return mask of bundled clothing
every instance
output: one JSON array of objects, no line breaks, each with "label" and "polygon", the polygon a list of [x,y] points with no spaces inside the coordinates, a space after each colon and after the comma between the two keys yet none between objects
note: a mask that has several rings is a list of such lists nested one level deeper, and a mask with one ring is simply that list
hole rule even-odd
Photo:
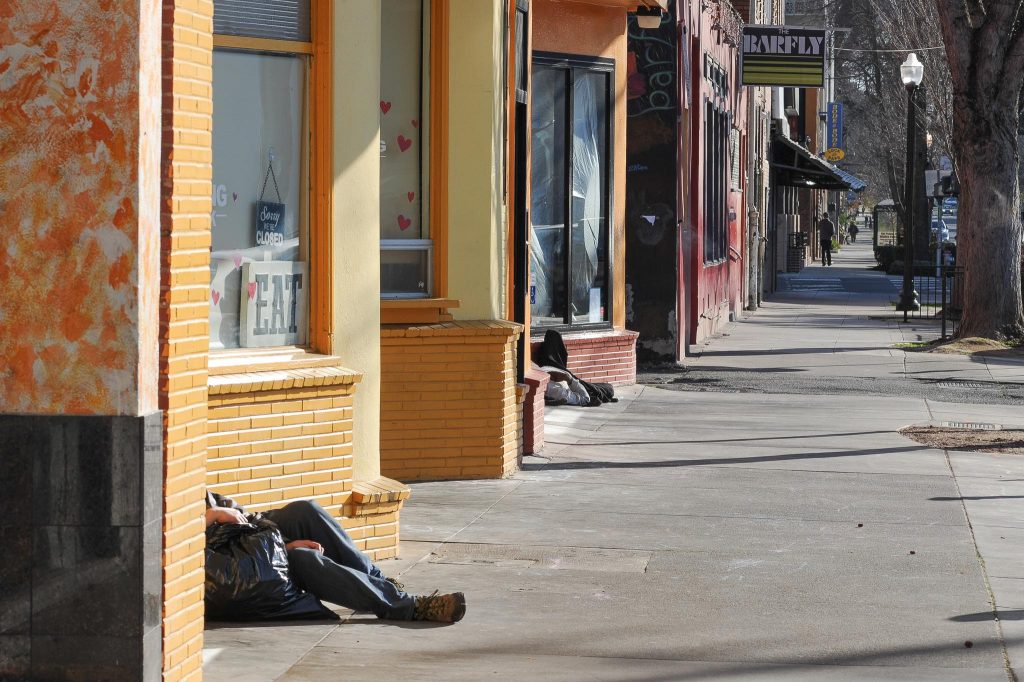
[{"label": "bundled clothing", "polygon": [[552,377],[545,392],[545,403],[556,405],[566,404],[589,407],[599,406],[608,402],[617,402],[612,385],[605,383],[590,383],[576,377],[568,368],[568,353],[560,332],[548,329],[536,355],[535,362]]},{"label": "bundled clothing", "polygon": [[[320,603],[320,599],[358,611],[372,612],[382,619],[411,620],[415,617],[415,598],[387,579],[375,564],[358,549],[344,530],[330,514],[314,501],[295,501],[283,507],[260,514],[246,514],[247,524],[213,524],[207,528],[207,603],[214,616],[223,619],[337,617]],[[245,512],[230,498],[207,492],[207,507],[231,507]],[[285,544],[299,539],[315,541],[323,547],[323,553],[307,548],[286,549]],[[233,548],[225,537],[248,537],[259,533],[265,534]]]}]

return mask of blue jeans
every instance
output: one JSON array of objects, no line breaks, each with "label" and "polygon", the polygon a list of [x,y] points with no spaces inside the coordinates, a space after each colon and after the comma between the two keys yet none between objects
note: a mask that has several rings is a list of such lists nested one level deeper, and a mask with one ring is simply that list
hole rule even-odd
[{"label": "blue jeans", "polygon": [[289,550],[288,554],[291,576],[297,585],[320,599],[358,611],[372,612],[382,619],[401,620],[413,620],[414,598],[387,581],[381,571],[360,551],[337,521],[314,501],[296,501],[280,509],[268,511],[264,515],[277,525],[287,540],[313,540],[323,547],[323,553],[304,548]]}]

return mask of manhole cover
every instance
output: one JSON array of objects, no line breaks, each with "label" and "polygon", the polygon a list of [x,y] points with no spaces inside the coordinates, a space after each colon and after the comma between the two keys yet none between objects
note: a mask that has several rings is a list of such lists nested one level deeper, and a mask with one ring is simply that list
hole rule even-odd
[{"label": "manhole cover", "polygon": [[940,425],[946,428],[951,428],[971,430],[995,431],[1003,429],[1000,424],[987,423],[952,421],[942,421]]},{"label": "manhole cover", "polygon": [[490,544],[453,543],[445,545],[432,553],[428,560],[431,563],[471,565],[491,565],[501,567],[527,568],[531,567],[553,570],[579,570],[597,572],[619,572],[644,573],[653,553],[646,551],[622,550],[593,548],[533,546],[517,546]]},{"label": "manhole cover", "polygon": [[985,388],[986,384],[981,382],[959,381],[944,381],[937,384],[940,388],[954,389],[979,388]]}]

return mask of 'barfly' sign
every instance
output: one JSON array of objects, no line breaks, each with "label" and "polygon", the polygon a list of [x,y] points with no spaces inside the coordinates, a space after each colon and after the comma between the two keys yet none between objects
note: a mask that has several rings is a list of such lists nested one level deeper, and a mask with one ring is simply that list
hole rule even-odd
[{"label": "'barfly' sign", "polygon": [[754,86],[821,87],[824,83],[825,52],[827,45],[827,32],[823,29],[798,28],[783,26],[767,26],[753,25],[744,27],[742,46],[742,85]]}]

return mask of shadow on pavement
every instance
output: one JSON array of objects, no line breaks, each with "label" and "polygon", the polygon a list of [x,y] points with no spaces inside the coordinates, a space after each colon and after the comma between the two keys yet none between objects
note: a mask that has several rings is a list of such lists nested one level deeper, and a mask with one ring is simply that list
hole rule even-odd
[{"label": "shadow on pavement", "polygon": [[[649,651],[646,656],[637,659],[638,663],[644,661],[678,662],[682,665],[696,663],[703,664],[696,670],[642,675],[638,670],[626,678],[634,682],[681,682],[686,680],[745,679],[761,674],[776,676],[791,671],[795,674],[806,673],[815,666],[844,666],[855,667],[864,671],[860,679],[878,679],[872,674],[871,667],[906,668],[909,672],[915,669],[904,662],[907,657],[929,655],[970,649],[971,656],[1003,654],[1006,646],[1024,644],[1024,638],[994,638],[979,642],[958,640],[919,645],[886,647],[849,654],[807,656],[796,660],[728,662],[685,657],[676,652]],[[464,655],[499,655],[508,653],[508,648],[503,645],[499,647],[478,647],[460,652]],[[952,679],[959,670],[976,672],[978,668],[959,668],[946,667],[949,676],[942,679]],[[750,644],[738,641],[735,646],[740,650]],[[993,614],[989,611],[987,620],[991,620]],[[799,679],[815,679],[809,675]],[[1003,669],[992,666],[989,670]]]},{"label": "shadow on pavement", "polygon": [[1009,495],[1005,496],[973,496],[951,497],[937,497],[927,498],[931,501],[970,501],[991,500],[1014,499],[1024,499],[1024,496],[1020,495]]},{"label": "shadow on pavement", "polygon": [[[949,620],[957,622],[982,622],[995,620],[995,614],[991,611],[987,611],[951,617]],[[1017,609],[1015,610],[998,610],[998,616],[999,620],[1006,621],[1015,621],[1024,620],[1024,610]]]},{"label": "shadow on pavement", "polygon": [[708,350],[701,351],[701,357],[728,357],[733,356],[737,357],[769,355],[814,354],[824,354],[886,350],[890,350],[889,346],[862,346],[858,347],[821,347],[813,348],[803,347],[772,349],[720,351]]},{"label": "shadow on pavement", "polygon": [[[555,462],[537,466],[523,467],[523,471],[534,470],[576,470],[602,468],[615,469],[631,469],[721,465],[813,459],[825,459],[911,452],[931,449],[924,446],[911,447],[884,448],[844,451],[723,458],[664,460],[660,461],[632,462],[587,461],[575,462]],[[591,447],[597,445],[621,445],[616,443],[598,444],[579,444]]]},{"label": "shadow on pavement", "polygon": [[342,622],[337,619],[320,618],[307,620],[287,619],[243,621],[222,621],[206,620],[204,629],[209,630],[242,629],[284,627],[337,626]]},{"label": "shadow on pavement", "polygon": [[648,441],[581,442],[577,444],[590,447],[595,446],[657,445],[668,444],[694,444],[755,442],[777,440],[794,440],[882,434],[893,433],[892,431],[882,430],[869,431],[838,433],[823,433],[799,435],[765,436],[746,438],[722,439],[679,440],[667,441],[660,440]]}]

